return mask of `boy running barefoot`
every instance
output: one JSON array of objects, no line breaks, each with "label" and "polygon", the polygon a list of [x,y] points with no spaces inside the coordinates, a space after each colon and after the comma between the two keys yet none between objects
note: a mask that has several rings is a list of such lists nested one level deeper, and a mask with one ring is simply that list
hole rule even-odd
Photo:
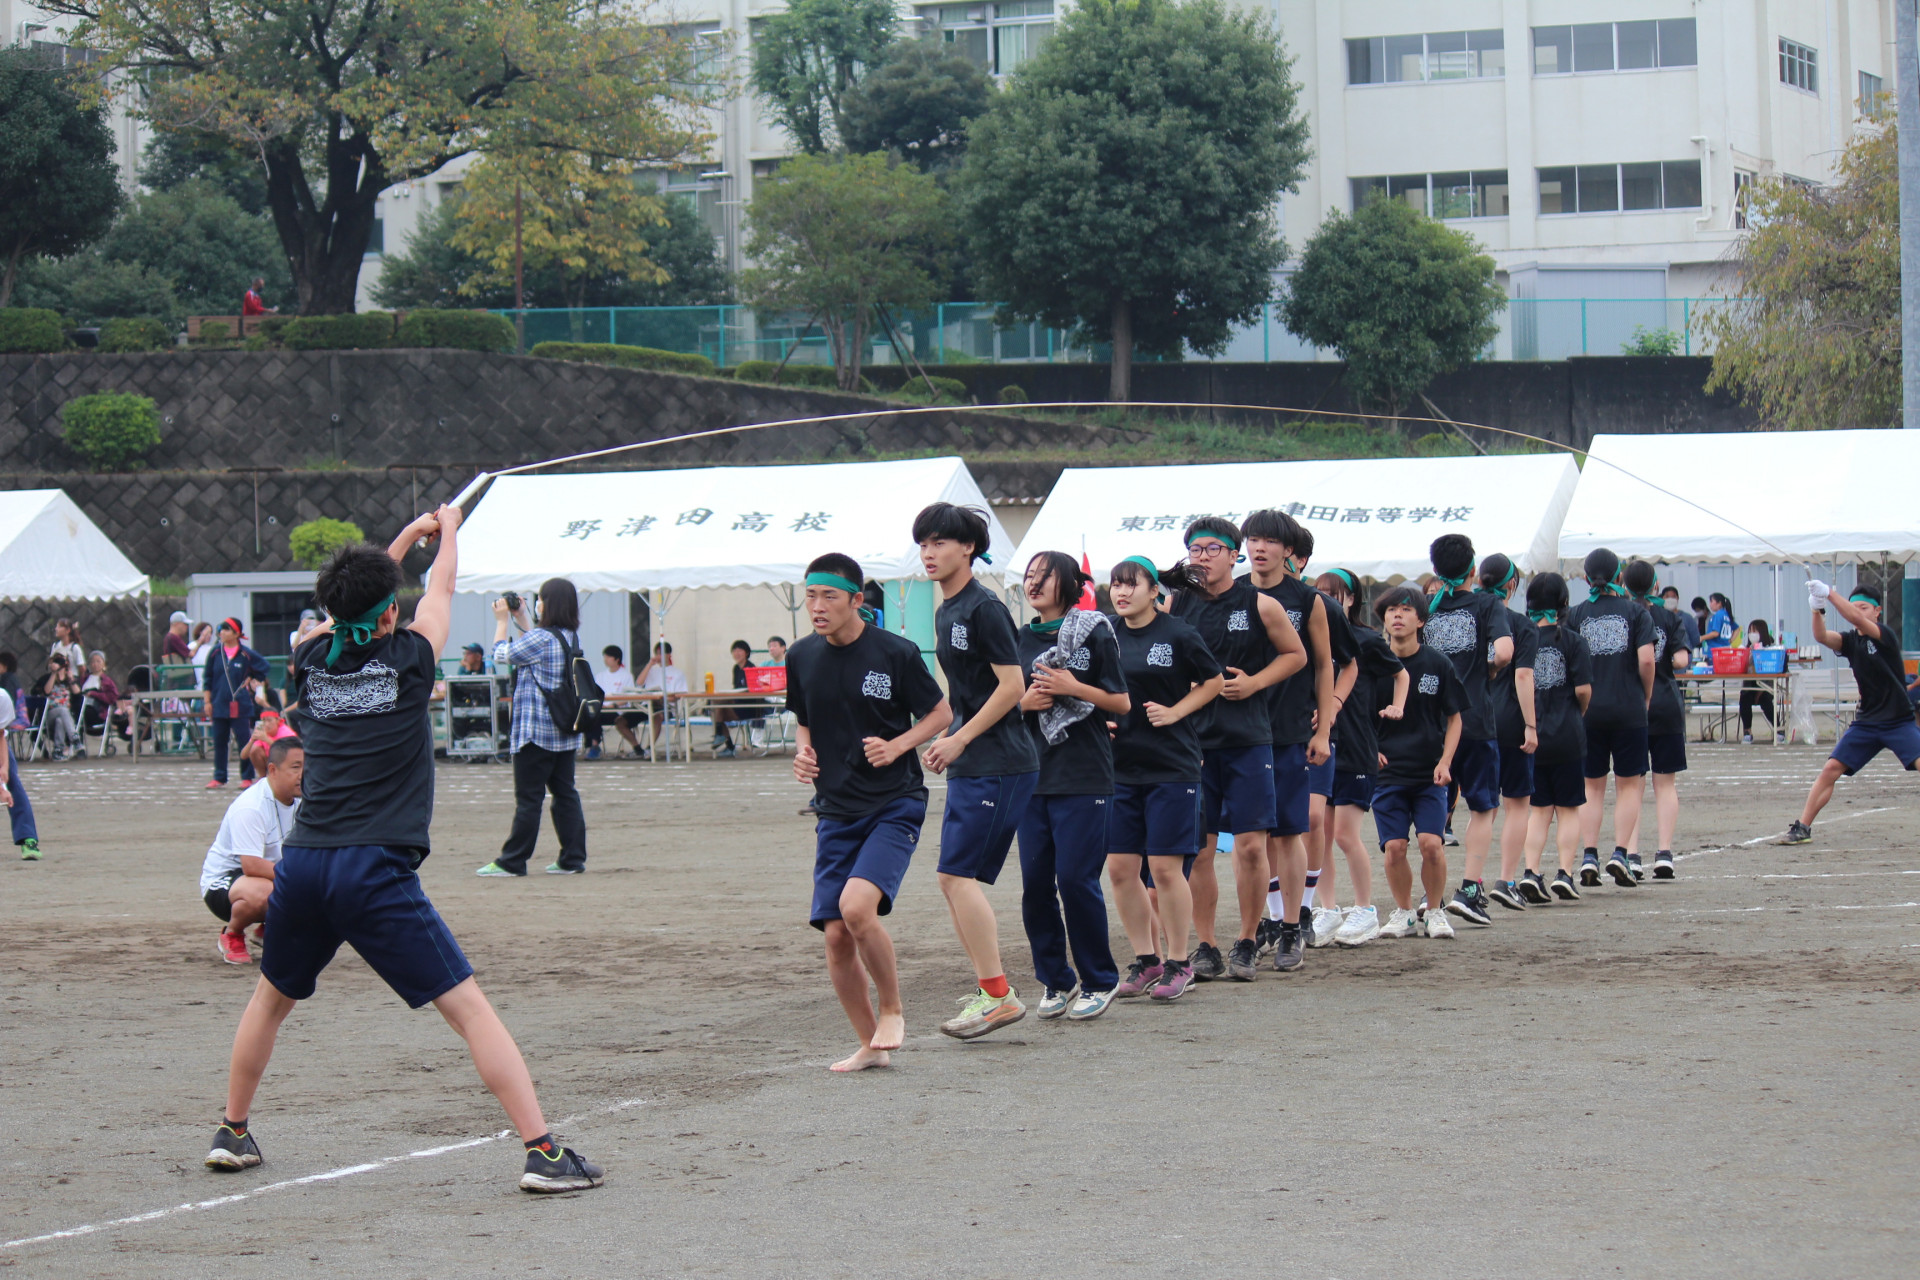
[{"label": "boy running barefoot", "polygon": [[[1538,748],[1534,755],[1533,788],[1524,854],[1525,872],[1519,882],[1520,893],[1531,904],[1546,904],[1555,898],[1570,902],[1580,897],[1573,875],[1578,857],[1581,808],[1587,802],[1583,769],[1586,737],[1582,718],[1591,698],[1590,656],[1580,633],[1560,624],[1568,609],[1568,590],[1559,573],[1537,574],[1528,585],[1528,623],[1537,630],[1534,669],[1534,687],[1538,725]],[[1560,869],[1550,887],[1541,877],[1540,866],[1550,824],[1558,820]],[[1511,880],[1513,870],[1503,863],[1503,872]]]},{"label": "boy running barefoot", "polygon": [[815,889],[809,922],[824,933],[831,982],[861,1045],[830,1069],[844,1073],[890,1065],[890,1052],[904,1042],[904,1019],[894,947],[880,917],[889,914],[919,837],[929,799],[916,749],[950,725],[951,712],[913,642],[868,624],[861,609],[863,576],[858,562],[837,553],[816,558],[807,568],[804,600],[813,631],[787,651],[787,705],[798,721],[794,777],[815,787],[816,839]]},{"label": "boy running barefoot", "polygon": [[[1881,625],[1882,600],[1876,591],[1859,586],[1844,600],[1827,584],[1816,579],[1808,583],[1815,640],[1845,657],[1853,671],[1859,692],[1859,709],[1812,787],[1800,817],[1791,824],[1782,844],[1794,845],[1810,843],[1812,823],[1829,801],[1839,777],[1854,775],[1882,750],[1891,751],[1908,772],[1920,765],[1920,730],[1905,688],[1905,672],[1899,640]],[[1826,626],[1829,607],[1854,628],[1853,632],[1837,633]]]},{"label": "boy running barefoot", "polygon": [[950,777],[942,825],[938,876],[957,934],[976,972],[977,993],[961,999],[962,1013],[942,1024],[941,1032],[959,1039],[973,1039],[1021,1020],[1027,1011],[1006,980],[997,938],[997,921],[981,885],[994,883],[1005,862],[1019,822],[1038,783],[1039,757],[1017,706],[1025,690],[1015,627],[1007,607],[973,578],[972,561],[988,556],[989,528],[984,513],[940,501],[922,510],[912,526],[924,569],[943,595],[935,616],[937,658],[948,683],[955,727],[926,750],[926,767]]},{"label": "boy running barefoot", "polygon": [[244,791],[227,808],[215,839],[205,857],[199,883],[203,899],[211,912],[227,923],[217,942],[221,958],[231,964],[251,964],[244,931],[264,920],[284,842],[299,810],[304,751],[298,736],[276,739],[263,758],[263,784]]},{"label": "boy running barefoot", "polygon": [[[467,1043],[482,1080],[500,1101],[526,1146],[521,1189],[541,1194],[601,1186],[604,1171],[553,1141],[518,1046],[474,980],[472,967],[421,887],[416,869],[428,854],[433,798],[433,735],[427,712],[439,653],[446,644],[457,566],[458,507],[443,507],[406,527],[385,553],[363,543],[342,547],[318,574],[314,596],[333,620],[304,639],[293,655],[291,685],[299,703],[305,756],[302,808],[286,841],[268,904],[261,979],[235,1033],[225,1114],[205,1163],[218,1171],[258,1166],[263,1158],[248,1125],[249,1110],[282,1023],[297,1003],[313,995],[318,977],[344,941],[413,1009],[432,1003]],[[439,535],[429,586],[407,628],[398,627],[399,560],[416,541]]]},{"label": "boy running barefoot", "polygon": [[1386,593],[1377,604],[1393,651],[1410,676],[1410,686],[1403,717],[1398,721],[1382,719],[1378,726],[1380,772],[1372,803],[1378,835],[1384,849],[1386,876],[1397,906],[1379,936],[1407,938],[1419,930],[1412,897],[1413,881],[1408,855],[1408,829],[1416,832],[1422,864],[1421,881],[1429,905],[1423,921],[1428,938],[1451,938],[1455,935],[1443,907],[1447,873],[1443,837],[1446,789],[1461,736],[1466,695],[1452,663],[1421,642],[1420,631],[1427,618],[1426,599],[1418,589],[1402,585]]},{"label": "boy running barefoot", "polygon": [[1598,838],[1604,815],[1608,773],[1615,775],[1614,850],[1604,869],[1619,887],[1636,886],[1626,847],[1636,840],[1649,764],[1647,715],[1654,694],[1656,637],[1653,621],[1645,608],[1623,594],[1618,556],[1602,547],[1588,554],[1583,564],[1590,597],[1565,614],[1565,626],[1578,631],[1588,646],[1592,667],[1592,696],[1584,720],[1587,737],[1585,762],[1586,800],[1580,823],[1585,847],[1579,878],[1584,887],[1601,884]]}]

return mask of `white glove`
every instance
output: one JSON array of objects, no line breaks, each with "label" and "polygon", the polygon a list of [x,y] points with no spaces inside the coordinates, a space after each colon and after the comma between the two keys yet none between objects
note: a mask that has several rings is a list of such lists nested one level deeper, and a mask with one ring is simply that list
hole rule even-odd
[{"label": "white glove", "polygon": [[1808,593],[1811,606],[1817,610],[1823,608],[1831,592],[1831,586],[1817,579],[1810,579],[1807,584]]}]

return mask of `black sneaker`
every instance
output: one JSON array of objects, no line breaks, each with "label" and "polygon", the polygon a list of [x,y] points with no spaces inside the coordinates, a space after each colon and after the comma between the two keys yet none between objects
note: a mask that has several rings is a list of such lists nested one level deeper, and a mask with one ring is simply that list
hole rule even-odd
[{"label": "black sneaker", "polygon": [[1778,843],[1782,845],[1798,845],[1811,843],[1811,826],[1795,819],[1790,825],[1784,837]]},{"label": "black sneaker", "polygon": [[1656,856],[1653,872],[1653,877],[1657,880],[1671,880],[1675,878],[1675,870],[1673,856],[1670,851],[1660,851]]},{"label": "black sneaker", "polygon": [[1459,889],[1445,905],[1447,911],[1479,925],[1490,925],[1491,921],[1486,909],[1484,897],[1479,884],[1468,884]]},{"label": "black sneaker", "polygon": [[1273,959],[1273,966],[1276,971],[1288,972],[1300,967],[1303,961],[1305,936],[1299,925],[1284,923],[1280,924],[1278,940]]},{"label": "black sneaker", "polygon": [[[1564,901],[1578,901],[1581,897],[1573,877],[1563,870],[1558,872],[1551,886],[1552,894]],[[1597,868],[1595,868],[1595,884],[1598,884]],[[1583,867],[1583,879],[1586,868]]]},{"label": "black sneaker", "polygon": [[1527,902],[1533,904],[1544,904],[1549,902],[1551,897],[1544,880],[1537,871],[1526,871],[1518,884],[1520,895]]},{"label": "black sneaker", "polygon": [[1488,891],[1487,896],[1499,904],[1512,910],[1523,911],[1527,909],[1527,900],[1521,892],[1517,881],[1496,881]]},{"label": "black sneaker", "polygon": [[261,1165],[264,1159],[250,1131],[238,1133],[223,1123],[217,1130],[210,1150],[204,1161],[206,1167],[219,1171],[232,1172]]},{"label": "black sneaker", "polygon": [[1202,942],[1197,945],[1194,951],[1188,958],[1188,962],[1196,981],[1212,981],[1225,976],[1226,968],[1220,951],[1215,945]]},{"label": "black sneaker", "polygon": [[1616,847],[1604,868],[1618,887],[1634,887],[1637,883],[1627,859],[1624,848]]},{"label": "black sneaker", "polygon": [[604,1182],[604,1169],[587,1161],[571,1148],[560,1147],[551,1153],[537,1149],[527,1150],[524,1173],[519,1183],[520,1189],[536,1194],[554,1194],[597,1187]]},{"label": "black sneaker", "polygon": [[1597,854],[1588,854],[1583,859],[1579,873],[1579,883],[1584,887],[1598,887],[1601,883],[1601,869]]},{"label": "black sneaker", "polygon": [[1642,861],[1638,854],[1628,854],[1628,860],[1629,868],[1635,881],[1639,882],[1645,880]]},{"label": "black sneaker", "polygon": [[1257,924],[1255,936],[1256,956],[1263,956],[1274,950],[1278,943],[1281,925],[1279,921],[1263,917]]},{"label": "black sneaker", "polygon": [[1253,981],[1257,971],[1257,947],[1253,939],[1240,939],[1235,942],[1226,963],[1226,975],[1236,981]]}]

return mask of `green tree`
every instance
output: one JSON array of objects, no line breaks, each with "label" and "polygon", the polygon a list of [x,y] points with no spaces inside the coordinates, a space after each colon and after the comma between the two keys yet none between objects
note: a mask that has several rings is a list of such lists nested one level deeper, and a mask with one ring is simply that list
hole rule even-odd
[{"label": "green tree", "polygon": [[846,138],[845,99],[870,68],[878,64],[893,40],[897,12],[892,0],[793,0],[785,12],[766,17],[753,45],[752,80],[755,89],[766,99],[773,119],[787,131],[800,151],[810,154],[826,153]]},{"label": "green tree", "polygon": [[1419,213],[1403,201],[1380,198],[1369,201],[1351,215],[1330,213],[1303,253],[1281,313],[1286,329],[1310,343],[1335,350],[1346,363],[1344,382],[1356,399],[1397,412],[1437,376],[1474,359],[1496,336],[1495,316],[1506,304],[1492,261],[1470,236]]},{"label": "green tree", "polygon": [[575,151],[627,163],[671,163],[695,157],[711,138],[701,113],[716,92],[709,79],[695,74],[693,48],[630,6],[591,0],[140,0],[44,0],[43,9],[82,20],[107,69],[134,70],[147,90],[139,109],[157,125],[226,139],[261,155],[268,202],[303,314],[350,313],[375,220],[375,199],[389,186],[428,175],[464,154]]},{"label": "green tree", "polygon": [[846,147],[853,152],[890,151],[898,154],[925,172],[952,169],[965,155],[967,124],[985,112],[993,95],[992,81],[972,62],[929,40],[903,40],[891,45],[883,61],[850,90],[843,102]]},{"label": "green tree", "polygon": [[1734,300],[1710,311],[1699,323],[1714,343],[1713,371],[1706,388],[1734,392],[1772,428],[1884,427],[1901,420],[1901,322],[1897,130],[1892,120],[1881,130],[1857,132],[1840,159],[1835,183],[1822,189],[1769,181],[1749,188],[1749,229],[1733,251],[1734,282],[1727,290]]},{"label": "green tree", "polygon": [[359,525],[323,516],[294,526],[289,532],[290,551],[296,563],[303,568],[317,570],[341,547],[364,541],[364,535]]},{"label": "green tree", "polygon": [[36,258],[22,264],[15,298],[21,305],[56,310],[78,325],[94,325],[113,318],[153,317],[174,325],[185,315],[169,278],[141,264],[104,261],[96,250],[88,249],[58,261]]},{"label": "green tree", "polygon": [[4,274],[0,276],[0,307],[9,304],[23,257],[30,253],[59,257],[71,254],[105,231],[123,201],[113,160],[114,144],[101,105],[74,74],[53,66],[26,47],[0,49],[0,212],[0,252],[5,254]]},{"label": "green tree", "polygon": [[1184,343],[1206,353],[1222,349],[1233,327],[1256,319],[1286,252],[1273,219],[1278,195],[1295,187],[1310,153],[1288,58],[1267,19],[1228,9],[1221,0],[1087,0],[1067,15],[1046,48],[1019,69],[985,115],[972,124],[958,187],[982,296],[1001,299],[1012,316],[1068,327],[1113,344],[1110,398],[1127,399],[1134,350],[1175,357]]},{"label": "green tree", "polygon": [[258,154],[235,146],[225,139],[200,132],[155,130],[141,156],[140,182],[152,191],[166,192],[190,183],[208,185],[232,199],[246,214],[258,216],[267,212],[267,196],[264,172]]},{"label": "green tree", "polygon": [[757,264],[742,274],[742,293],[756,307],[804,311],[819,322],[827,335],[840,388],[858,389],[863,355],[876,326],[876,308],[907,309],[929,305],[938,290],[938,265],[950,233],[951,209],[937,181],[881,153],[827,157],[797,157],[783,166],[777,179],[759,185],[748,213],[750,235],[746,252]]}]

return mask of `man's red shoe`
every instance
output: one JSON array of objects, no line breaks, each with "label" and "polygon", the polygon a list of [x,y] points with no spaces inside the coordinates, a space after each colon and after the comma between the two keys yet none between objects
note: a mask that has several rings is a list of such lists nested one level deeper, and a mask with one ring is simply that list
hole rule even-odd
[{"label": "man's red shoe", "polygon": [[222,959],[230,964],[243,965],[251,963],[252,959],[243,936],[224,930],[220,933],[218,948]]},{"label": "man's red shoe", "polygon": [[215,779],[209,781],[206,785],[206,789],[211,790],[218,790],[226,785],[222,780]]}]

